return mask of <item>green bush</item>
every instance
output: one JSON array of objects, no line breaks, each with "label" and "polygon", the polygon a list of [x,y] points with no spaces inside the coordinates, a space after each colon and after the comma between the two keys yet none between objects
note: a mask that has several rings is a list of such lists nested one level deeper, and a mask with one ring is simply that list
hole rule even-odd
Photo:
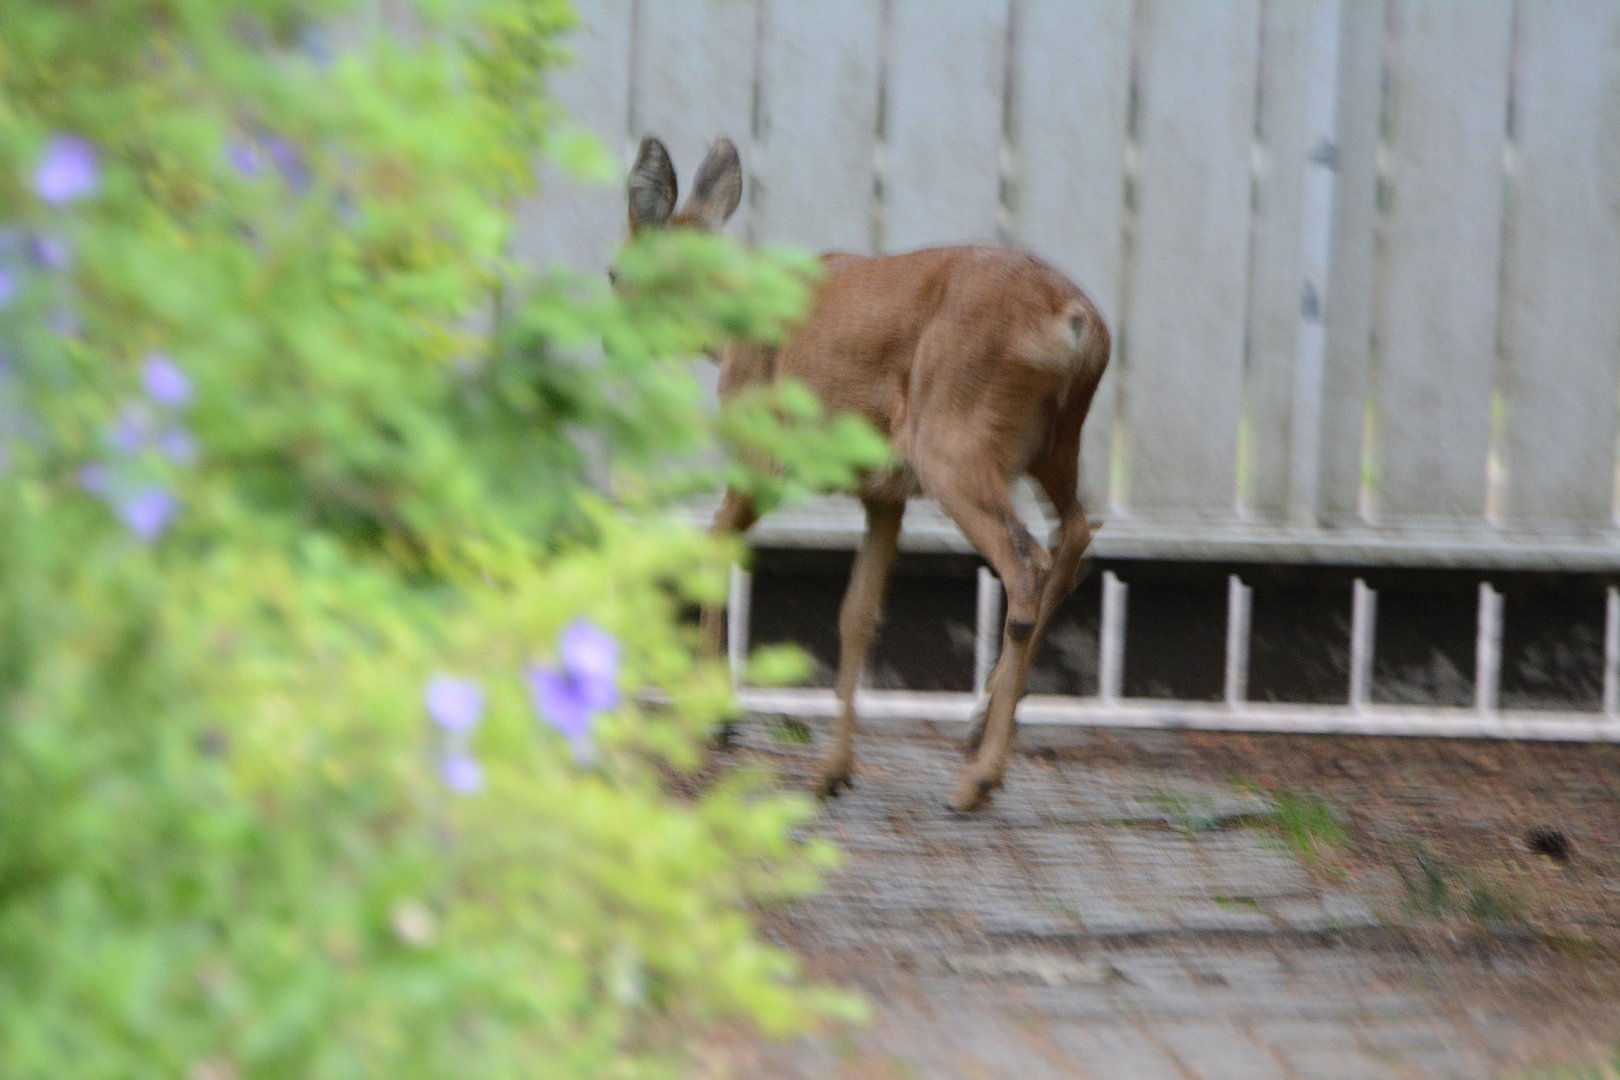
[{"label": "green bush", "polygon": [[[724,670],[696,659],[683,609],[722,594],[729,551],[679,523],[667,500],[727,477],[774,497],[842,482],[883,455],[871,432],[820,421],[793,393],[727,418],[728,436],[777,460],[765,476],[725,462],[706,471],[677,465],[713,437],[683,357],[728,334],[769,338],[800,310],[814,263],[791,253],[750,254],[713,237],[656,236],[623,254],[620,290],[560,274],[528,279],[505,258],[513,203],[530,185],[535,148],[597,176],[607,156],[560,126],[543,88],[573,16],[556,0],[420,1],[408,36],[314,0],[11,0],[0,6],[0,793],[0,1077],[633,1076],[679,1074],[706,1026],[741,1021],[778,1036],[860,1012],[852,999],[802,982],[792,957],[755,937],[750,906],[811,890],[832,852],[793,838],[812,808],[745,768],[681,798],[668,781],[699,764],[709,730],[734,707]],[[585,434],[614,472],[611,498],[588,488]]]}]

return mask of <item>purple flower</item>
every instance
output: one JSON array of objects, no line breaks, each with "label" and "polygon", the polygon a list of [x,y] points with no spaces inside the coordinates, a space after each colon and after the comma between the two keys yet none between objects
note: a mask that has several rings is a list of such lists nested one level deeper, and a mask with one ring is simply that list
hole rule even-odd
[{"label": "purple flower", "polygon": [[118,507],[120,516],[133,533],[143,542],[150,543],[162,535],[172,521],[179,508],[179,501],[170,491],[159,487],[146,487],[121,500]]},{"label": "purple flower", "polygon": [[476,681],[440,674],[433,677],[428,681],[424,694],[424,704],[432,720],[445,732],[458,735],[469,733],[480,721],[484,706],[484,691]]},{"label": "purple flower", "polygon": [[294,192],[304,192],[310,185],[312,177],[301,152],[295,144],[281,136],[271,134],[263,137],[262,146],[276,166],[283,179]]},{"label": "purple flower", "polygon": [[596,713],[616,707],[620,699],[616,682],[619,659],[619,643],[612,635],[591,623],[580,619],[569,626],[559,641],[560,671],[532,664],[525,673],[536,713],[566,738],[577,760],[583,763],[592,760],[591,724]]},{"label": "purple flower", "polygon": [[125,455],[140,453],[154,433],[154,421],[150,411],[142,402],[130,401],[122,406],[116,419],[108,431],[108,441],[114,450]]},{"label": "purple flower", "polygon": [[69,133],[58,133],[51,136],[34,174],[34,189],[45,201],[54,205],[61,205],[92,194],[99,184],[99,155],[94,145],[83,137]]},{"label": "purple flower", "polygon": [[197,443],[189,432],[180,428],[170,428],[159,434],[157,440],[159,451],[169,460],[178,465],[187,466],[193,464],[197,458]]},{"label": "purple flower", "polygon": [[142,376],[144,386],[151,399],[161,405],[179,407],[186,405],[191,399],[192,391],[189,378],[175,361],[166,354],[150,353],[144,362]]},{"label": "purple flower", "polygon": [[99,496],[104,496],[110,491],[111,483],[111,476],[108,467],[102,463],[91,463],[81,467],[78,472],[78,478],[81,488],[87,492]]},{"label": "purple flower", "polygon": [[484,788],[484,773],[481,765],[471,753],[464,750],[453,750],[442,757],[440,765],[442,779],[446,786],[455,793],[465,795],[476,794]]},{"label": "purple flower", "polygon": [[610,710],[618,705],[617,671],[619,660],[619,644],[612,635],[591,623],[580,619],[569,626],[562,635],[559,646],[559,654],[566,672],[578,685],[580,695],[593,709]]},{"label": "purple flower", "polygon": [[68,265],[72,257],[72,246],[63,238],[46,234],[37,234],[30,237],[27,244],[30,257],[40,266],[49,270],[62,270]]},{"label": "purple flower", "polygon": [[258,145],[249,141],[239,140],[231,143],[227,152],[230,163],[242,174],[249,177],[257,176],[261,172],[263,164],[263,153]]},{"label": "purple flower", "polygon": [[527,672],[533,707],[538,714],[572,742],[589,736],[593,709],[576,682],[566,674],[531,665]]},{"label": "purple flower", "polygon": [[310,186],[312,175],[298,146],[284,137],[273,134],[262,134],[251,138],[234,141],[227,147],[227,157],[234,168],[245,177],[257,177],[262,173],[267,159],[273,164],[283,180],[294,192],[301,193]]},{"label": "purple flower", "polygon": [[0,267],[0,311],[8,306],[15,298],[19,290],[17,275],[8,268]]}]

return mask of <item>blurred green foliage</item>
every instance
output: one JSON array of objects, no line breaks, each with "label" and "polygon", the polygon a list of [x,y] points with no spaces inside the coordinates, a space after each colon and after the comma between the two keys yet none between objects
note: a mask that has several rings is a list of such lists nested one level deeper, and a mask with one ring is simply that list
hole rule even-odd
[{"label": "blurred green foliage", "polygon": [[[794,390],[747,403],[721,426],[767,468],[680,466],[715,437],[684,358],[731,335],[771,340],[802,307],[815,263],[794,253],[749,253],[710,236],[651,236],[622,255],[619,289],[562,274],[527,276],[506,258],[514,202],[531,186],[536,148],[598,175],[607,155],[560,123],[544,90],[573,14],[557,0],[390,3],[391,18],[314,0],[9,0],[0,7],[0,789],[0,1077],[642,1076],[680,1074],[707,1026],[742,1023],[779,1036],[861,1012],[857,1001],[803,982],[793,957],[757,940],[751,906],[811,890],[833,853],[794,837],[813,809],[749,768],[694,785],[709,730],[734,707],[725,671],[695,658],[684,608],[722,595],[730,551],[681,524],[667,500],[729,478],[777,498],[844,482],[885,453],[870,430],[822,419]],[[594,717],[586,761],[538,714],[523,672],[553,662],[562,630],[582,617],[618,642],[623,703]],[[443,673],[477,683],[487,701],[467,744],[483,770],[478,791],[451,790],[423,688]],[[754,665],[761,678],[793,678],[803,667],[777,653]],[[611,465],[612,491],[592,491],[587,442]],[[638,688],[661,691],[657,709],[638,704]]]}]

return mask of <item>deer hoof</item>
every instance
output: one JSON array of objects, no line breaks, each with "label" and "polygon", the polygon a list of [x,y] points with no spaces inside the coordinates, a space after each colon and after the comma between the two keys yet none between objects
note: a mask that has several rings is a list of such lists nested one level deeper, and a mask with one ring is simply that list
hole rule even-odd
[{"label": "deer hoof", "polygon": [[989,804],[992,792],[1000,786],[1000,780],[981,777],[970,771],[963,776],[949,805],[951,810],[958,813],[973,813]]},{"label": "deer hoof", "polygon": [[824,772],[817,782],[816,789],[818,796],[824,799],[837,798],[843,789],[853,790],[853,781],[850,770],[846,767],[841,769],[831,769]]}]

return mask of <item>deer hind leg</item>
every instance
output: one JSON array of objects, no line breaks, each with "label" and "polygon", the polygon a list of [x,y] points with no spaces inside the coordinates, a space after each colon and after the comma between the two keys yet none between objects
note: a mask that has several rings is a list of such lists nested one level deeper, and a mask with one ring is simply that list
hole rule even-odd
[{"label": "deer hind leg", "polygon": [[[1029,641],[1027,665],[1031,665],[1038,656],[1052,617],[1083,580],[1090,566],[1083,556],[1091,541],[1092,529],[1083,512],[1077,507],[1075,512],[1061,521],[1057,533],[1058,540]],[[1002,682],[1009,670],[1008,653],[1004,648],[986,682],[981,711],[976,714],[965,744],[966,755],[971,759],[981,752],[990,713],[998,696],[1004,693]],[[1017,695],[1022,697],[1022,682]]]},{"label": "deer hind leg", "polygon": [[[1097,524],[1091,523],[1075,494],[1077,462],[1069,458],[1059,458],[1048,467],[1034,470],[1034,475],[1043,488],[1058,518],[1057,541],[1030,643],[1030,664],[1038,656],[1048,627],[1056,612],[1084,579],[1090,564],[1084,557]],[[986,681],[984,709],[976,717],[967,739],[966,751],[970,759],[980,751],[991,701],[997,693],[1006,668],[1004,651]]]},{"label": "deer hind leg", "polygon": [[855,695],[880,618],[883,593],[896,551],[905,503],[865,502],[867,528],[855,559],[839,616],[840,654],[836,690],[840,708],[834,729],[832,746],[819,774],[817,789],[822,796],[836,796],[841,788],[852,786]]},{"label": "deer hind leg", "polygon": [[1006,591],[1007,605],[1001,655],[985,720],[985,739],[977,758],[964,770],[950,805],[960,813],[981,808],[1002,781],[1013,734],[1015,710],[1025,688],[1037,624],[1051,575],[1052,562],[1046,550],[1037,543],[1014,512],[1006,484],[999,481],[973,494],[953,484],[948,490],[936,485],[930,492],[1000,577]]},{"label": "deer hind leg", "polygon": [[1090,565],[1085,558],[1094,530],[1102,525],[1090,521],[1076,494],[1078,478],[1078,446],[1061,450],[1032,469],[1032,474],[1043,489],[1058,519],[1057,544],[1048,581],[1032,641],[1033,650],[1038,652],[1051,619],[1086,576]]}]

